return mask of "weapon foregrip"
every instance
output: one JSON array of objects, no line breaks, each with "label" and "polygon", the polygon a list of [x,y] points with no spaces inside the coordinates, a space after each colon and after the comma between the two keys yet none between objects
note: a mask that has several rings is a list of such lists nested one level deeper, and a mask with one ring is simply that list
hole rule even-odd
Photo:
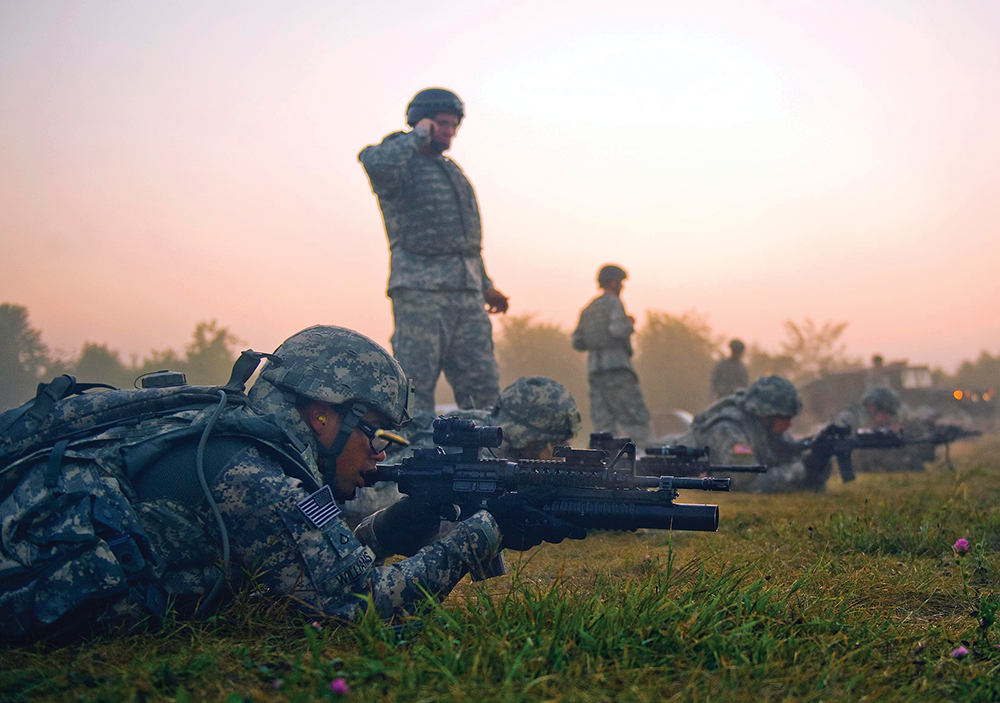
[{"label": "weapon foregrip", "polygon": [[847,450],[847,452],[837,454],[837,464],[841,478],[844,483],[850,482],[855,480],[855,474],[853,470],[851,452]]},{"label": "weapon foregrip", "polygon": [[695,531],[717,531],[719,522],[719,510],[717,505],[686,504],[652,505],[618,502],[564,500],[554,502],[546,506],[543,511],[553,516],[584,528],[609,530],[664,529]]}]

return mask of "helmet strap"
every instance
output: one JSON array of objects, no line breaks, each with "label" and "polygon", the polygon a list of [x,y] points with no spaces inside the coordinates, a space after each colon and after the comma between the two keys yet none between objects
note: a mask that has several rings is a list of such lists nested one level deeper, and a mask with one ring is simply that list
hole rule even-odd
[{"label": "helmet strap", "polygon": [[336,461],[359,422],[368,411],[368,407],[360,403],[354,403],[348,413],[344,415],[340,428],[336,437],[330,448],[326,448],[317,442],[317,454],[323,458],[327,471],[336,471]]}]

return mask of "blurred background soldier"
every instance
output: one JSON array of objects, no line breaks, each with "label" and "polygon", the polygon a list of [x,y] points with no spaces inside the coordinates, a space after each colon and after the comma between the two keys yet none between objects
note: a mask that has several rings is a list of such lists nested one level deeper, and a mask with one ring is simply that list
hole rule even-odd
[{"label": "blurred background soldier", "polygon": [[871,357],[872,366],[865,371],[865,386],[866,390],[876,387],[889,385],[889,378],[885,370],[883,356],[876,354]]},{"label": "blurred background soldier", "polygon": [[[503,445],[495,451],[499,457],[513,461],[521,459],[552,459],[552,447],[568,444],[580,429],[581,418],[574,398],[562,384],[545,377],[534,376],[520,378],[503,390],[495,407],[491,410],[459,410],[448,414],[449,417],[473,420],[480,426],[502,426],[504,435]],[[356,524],[368,515],[395,502],[402,497],[394,483],[384,482],[372,487],[358,489],[356,498],[346,503],[343,507],[349,523]],[[432,423],[436,416],[417,411],[412,422],[399,432],[411,444],[407,446],[393,445],[387,448],[386,463],[395,464],[412,455],[415,449],[434,448]],[[483,456],[489,456],[487,450],[483,450]]]},{"label": "blurred background soldier", "polygon": [[[888,386],[880,385],[872,387],[867,391],[859,404],[845,409],[836,416],[833,422],[850,427],[854,435],[860,430],[898,429],[902,424],[905,413],[904,403],[898,393]],[[934,445],[912,445],[890,449],[860,449],[853,453],[852,460],[854,471],[861,473],[924,471],[924,461],[933,461],[935,452]]]},{"label": "blurred background soldier", "polygon": [[778,492],[805,489],[822,489],[830,470],[829,460],[818,470],[810,470],[790,448],[792,441],[788,433],[792,420],[801,411],[801,400],[793,384],[779,376],[766,376],[759,379],[747,389],[723,398],[695,417],[687,433],[672,443],[695,447],[709,446],[711,463],[731,465],[766,464],[769,468],[765,474],[735,474],[731,476],[733,489],[757,492]]},{"label": "blurred background soldier", "polygon": [[[460,410],[447,414],[451,417],[473,420],[480,426],[502,426],[504,438],[502,446],[494,451],[498,456],[513,461],[521,459],[552,459],[552,447],[568,444],[581,428],[581,418],[574,398],[563,385],[547,377],[532,376],[520,378],[503,390],[496,406],[491,410]],[[432,447],[432,417],[419,416],[401,433],[412,443],[408,446],[396,446],[387,456],[387,461],[395,463],[412,454],[414,449]]]},{"label": "blurred background soldier", "polygon": [[459,408],[489,408],[495,405],[499,391],[499,377],[493,349],[492,326],[485,308],[491,313],[505,313],[509,299],[496,289],[487,274],[482,255],[482,235],[479,209],[473,186],[458,165],[442,154],[449,149],[464,115],[464,105],[455,93],[437,87],[419,91],[407,106],[406,120],[412,131],[388,134],[380,144],[366,147],[358,154],[379,203],[391,252],[388,294],[393,304],[394,330],[391,341],[394,355],[416,387],[415,409],[433,414],[435,385],[442,371],[453,390]]},{"label": "blurred background soldier", "polygon": [[745,349],[744,343],[738,339],[732,339],[729,344],[731,355],[719,361],[713,369],[710,381],[710,402],[732,394],[749,386],[749,376],[742,359]]},{"label": "blurred background soldier", "polygon": [[603,293],[595,298],[582,310],[578,324],[572,335],[572,344],[575,349],[588,352],[588,376],[590,396],[590,409],[594,432],[608,432],[615,436],[628,436],[640,447],[648,446],[650,438],[650,418],[631,359],[633,352],[630,336],[634,333],[634,318],[627,314],[620,297],[627,274],[621,267],[609,263],[599,270],[597,281]]},{"label": "blurred background soldier", "polygon": [[867,391],[859,404],[845,409],[838,414],[834,421],[840,424],[849,426],[854,431],[862,429],[886,429],[890,428],[899,422],[903,404],[902,400],[896,392],[887,386],[875,386]]}]

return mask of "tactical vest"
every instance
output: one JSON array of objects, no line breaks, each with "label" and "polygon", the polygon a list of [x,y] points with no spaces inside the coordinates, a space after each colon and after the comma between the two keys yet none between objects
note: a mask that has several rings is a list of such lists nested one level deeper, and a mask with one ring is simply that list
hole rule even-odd
[{"label": "tactical vest", "polygon": [[[297,440],[250,408],[239,375],[234,368],[234,378],[224,387],[179,386],[144,390],[81,392],[90,388],[67,375],[40,386],[37,398],[0,416],[0,634],[6,643],[47,639],[66,642],[113,625],[155,624],[166,614],[168,593],[183,607],[185,599],[202,614],[214,603],[226,572],[218,564],[228,560],[228,536],[205,482],[216,476],[233,452],[250,443],[278,459],[288,474],[301,479],[310,492],[319,488]],[[188,551],[166,562],[161,545],[168,539]],[[196,505],[207,502],[218,519],[216,524],[206,523]]]},{"label": "tactical vest", "polygon": [[389,247],[400,246],[405,252],[425,256],[455,256],[475,257],[481,255],[482,245],[481,223],[476,197],[470,182],[459,167],[448,159],[417,154],[406,163],[403,169],[404,187],[396,194],[395,211],[401,226]]},{"label": "tactical vest", "polygon": [[631,357],[632,351],[630,338],[615,338],[610,334],[611,312],[610,306],[616,303],[618,299],[603,294],[591,301],[581,312],[577,327],[573,335],[574,345],[578,350],[595,351],[607,349],[619,349],[627,352]]}]

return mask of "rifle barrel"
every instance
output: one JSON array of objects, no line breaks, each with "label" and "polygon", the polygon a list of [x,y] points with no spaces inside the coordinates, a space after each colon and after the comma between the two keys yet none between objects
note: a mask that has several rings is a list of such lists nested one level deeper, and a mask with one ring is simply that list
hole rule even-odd
[{"label": "rifle barrel", "polygon": [[611,530],[666,529],[694,531],[717,531],[719,522],[719,508],[715,505],[681,504],[659,505],[565,500],[553,502],[544,508],[544,512],[576,525],[586,528]]}]

